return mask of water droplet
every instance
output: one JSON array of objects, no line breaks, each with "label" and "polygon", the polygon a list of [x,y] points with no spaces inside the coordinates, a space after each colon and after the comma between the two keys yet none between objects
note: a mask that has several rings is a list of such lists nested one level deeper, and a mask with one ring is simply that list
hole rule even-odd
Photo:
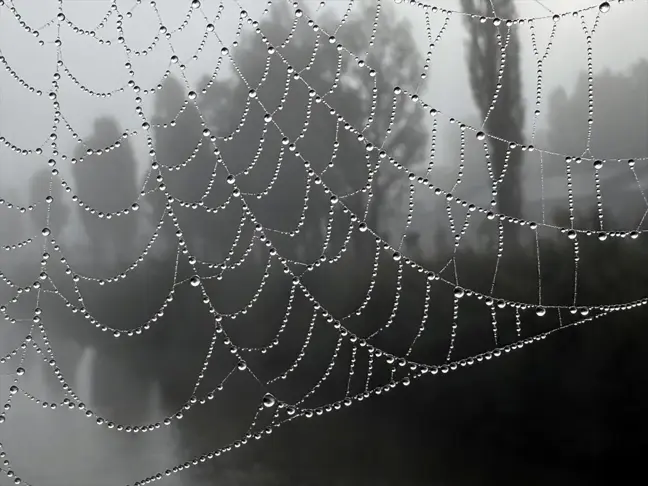
[{"label": "water droplet", "polygon": [[572,229],[570,229],[567,234],[569,239],[574,240],[576,239],[577,235],[576,231]]},{"label": "water droplet", "polygon": [[235,179],[234,175],[231,175],[231,174],[227,176],[227,183],[230,184],[234,184],[235,180]]},{"label": "water droplet", "polygon": [[199,286],[201,282],[199,277],[197,276],[193,276],[192,278],[191,276],[190,282],[193,287],[197,287]]},{"label": "water droplet", "polygon": [[225,56],[229,54],[229,49],[227,47],[223,47],[221,50],[221,55]]},{"label": "water droplet", "polygon": [[394,252],[393,255],[393,259],[394,261],[398,261],[400,260],[402,256],[400,252]]},{"label": "water droplet", "polygon": [[272,407],[276,404],[276,400],[274,396],[270,394],[266,394],[263,398],[263,403],[264,407],[268,408]]},{"label": "water droplet", "polygon": [[360,232],[366,232],[368,228],[367,224],[363,222],[359,224],[358,228]]},{"label": "water droplet", "polygon": [[51,233],[50,229],[47,227],[46,227],[42,229],[42,235],[45,236],[49,236]]},{"label": "water droplet", "polygon": [[248,96],[251,98],[256,98],[257,94],[256,90],[253,89],[249,91]]},{"label": "water droplet", "polygon": [[238,369],[242,371],[248,368],[245,362],[241,361],[238,364]]},{"label": "water droplet", "polygon": [[545,315],[546,314],[546,310],[544,307],[540,306],[539,305],[536,309],[536,315],[537,315],[541,317]]},{"label": "water droplet", "polygon": [[609,12],[611,7],[609,2],[605,1],[606,2],[601,3],[599,7],[599,9],[601,13],[605,13]]},{"label": "water droplet", "polygon": [[476,135],[477,140],[483,141],[486,137],[485,133],[481,131],[478,131]]},{"label": "water droplet", "polygon": [[462,298],[465,294],[464,288],[458,287],[454,289],[454,296],[457,298]]},{"label": "water droplet", "polygon": [[596,160],[593,165],[595,169],[599,170],[600,169],[602,168],[603,164],[604,163],[600,160]]},{"label": "water droplet", "polygon": [[191,100],[195,100],[197,96],[196,92],[194,91],[189,91],[188,96],[189,99]]},{"label": "water droplet", "polygon": [[19,367],[18,369],[17,367],[16,373],[19,377],[20,376],[24,375],[25,371],[25,369],[21,367]]}]

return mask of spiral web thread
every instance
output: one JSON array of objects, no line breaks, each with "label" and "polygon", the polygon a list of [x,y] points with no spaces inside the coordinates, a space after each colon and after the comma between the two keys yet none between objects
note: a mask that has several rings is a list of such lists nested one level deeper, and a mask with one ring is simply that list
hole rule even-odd
[{"label": "spiral web thread", "polygon": [[[61,120],[70,133],[74,133],[73,127],[66,121],[57,99],[58,80],[66,76],[86,93],[102,98],[108,98],[114,94],[133,90],[136,97],[151,95],[162,86],[142,89],[133,81],[111,93],[96,93],[91,87],[81,85],[62,60],[63,47],[60,42],[61,29],[69,29],[79,35],[89,36],[105,45],[114,45],[124,49],[129,59],[151,53],[158,44],[167,42],[173,51],[173,35],[185,29],[205,29],[204,38],[195,56],[218,43],[222,53],[217,64],[233,62],[232,52],[236,47],[223,45],[218,33],[218,25],[227,11],[238,11],[239,24],[237,35],[248,25],[258,26],[257,21],[236,0],[219,2],[217,18],[207,18],[200,1],[188,2],[187,14],[174,32],[166,30],[155,2],[136,1],[130,10],[125,11],[115,2],[108,6],[102,2],[96,3],[98,9],[106,8],[106,14],[96,30],[91,31],[76,25],[66,18],[63,0],[59,1],[59,14],[47,24],[36,28],[25,23],[20,16],[20,8],[27,8],[27,1],[22,4],[9,0],[0,0],[1,14],[11,16],[43,45],[47,42],[56,42],[59,62],[54,75],[53,91],[49,95],[57,114],[52,135],[37,148],[22,148],[0,135],[0,143],[7,149],[24,156],[35,154],[50,162],[51,172],[50,192],[43,199],[24,207],[0,198],[0,202],[8,209],[22,213],[27,213],[40,205],[47,205],[47,217],[42,234],[5,247],[5,251],[16,251],[28,245],[42,244],[44,255],[38,280],[32,286],[20,287],[0,272],[3,282],[15,289],[14,297],[0,308],[6,322],[15,323],[22,320],[12,316],[11,307],[24,295],[34,291],[37,295],[36,306],[28,335],[19,346],[5,354],[0,362],[4,366],[13,366],[14,379],[0,420],[3,424],[9,419],[12,398],[20,392],[43,406],[45,411],[62,406],[84,414],[96,422],[96,427],[105,427],[125,432],[148,433],[181,419],[186,411],[211,399],[233,373],[250,373],[267,392],[252,421],[248,433],[236,441],[166,470],[154,472],[148,477],[137,480],[131,485],[138,486],[151,483],[199,464],[268,434],[283,423],[303,417],[310,417],[333,411],[396,388],[398,384],[406,385],[427,374],[445,373],[483,361],[492,359],[543,339],[558,331],[590,321],[606,315],[642,306],[648,303],[648,298],[608,305],[581,306],[577,308],[574,294],[574,306],[550,306],[542,304],[542,287],[540,282],[538,302],[517,302],[498,298],[467,288],[458,287],[457,283],[442,277],[443,270],[435,271],[425,268],[402,249],[404,237],[400,239],[400,244],[390,244],[366,223],[367,214],[354,214],[345,203],[347,195],[335,194],[322,180],[323,173],[317,173],[299,152],[300,139],[290,140],[286,137],[283,141],[284,146],[302,160],[308,170],[308,182],[300,223],[294,232],[284,232],[262,226],[245,200],[251,195],[245,193],[238,187],[236,174],[229,171],[227,161],[222,158],[218,149],[219,142],[237,137],[238,129],[226,137],[214,136],[203,119],[203,138],[199,145],[210,143],[214,151],[214,168],[207,192],[209,192],[217,176],[217,168],[221,167],[231,188],[231,194],[220,207],[208,207],[204,202],[204,196],[198,203],[181,200],[169,193],[164,181],[164,168],[157,162],[153,151],[143,190],[138,199],[122,211],[106,214],[92,208],[74,194],[69,184],[64,180],[56,167],[57,159],[62,162],[71,160],[57,146],[57,131],[61,130]],[[163,315],[177,287],[187,285],[195,287],[197,292],[201,292],[204,303],[214,317],[214,332],[201,372],[194,385],[194,393],[177,412],[156,423],[135,425],[116,424],[107,417],[101,417],[86,407],[83,398],[77,395],[56,366],[55,356],[44,324],[47,320],[46,313],[37,306],[42,292],[50,292],[60,297],[71,311],[80,313],[100,331],[112,333],[116,339],[124,339],[141,334],[150,329],[156,318],[130,330],[119,330],[98,322],[85,307],[83,295],[77,284],[81,280],[93,281],[102,285],[116,283],[126,278],[147,255],[164,224],[171,224],[175,227],[178,240],[176,266],[173,285],[169,292],[169,297],[162,305],[156,315]],[[323,93],[318,93],[295,71],[290,71],[279,46],[272,46],[266,38],[262,37],[268,48],[268,57],[278,56],[288,71],[287,83],[304,83],[310,91],[311,101],[326,106],[330,111],[331,116],[338,119],[338,129],[345,129],[357,136],[358,143],[363,145],[366,152],[379,152],[380,164],[389,164],[400,172],[410,189],[407,216],[407,228],[413,220],[415,189],[428,192],[438,198],[442,198],[447,206],[451,232],[457,246],[470,223],[469,216],[460,228],[455,223],[452,214],[452,207],[462,207],[468,216],[475,212],[484,215],[490,220],[498,220],[501,235],[504,222],[518,225],[530,232],[537,243],[539,230],[543,227],[557,230],[572,242],[575,255],[578,255],[578,241],[587,238],[599,239],[618,238],[634,240],[644,237],[646,231],[639,226],[628,231],[607,231],[603,229],[601,194],[599,179],[599,171],[605,163],[625,163],[634,174],[634,163],[644,162],[646,158],[640,158],[608,161],[593,159],[587,151],[583,154],[558,154],[529,145],[521,145],[515,140],[500,140],[509,144],[509,151],[520,150],[545,155],[559,155],[567,160],[567,185],[570,192],[569,207],[572,216],[570,227],[565,227],[513,218],[505,214],[500,214],[492,207],[481,207],[473,202],[456,197],[449,191],[438,187],[428,178],[430,171],[411,172],[399,162],[398,157],[385,151],[373,141],[366,138],[363,127],[351,126],[333,107],[328,105]],[[137,211],[142,201],[155,191],[161,191],[167,198],[166,209],[141,257],[114,277],[101,279],[82,275],[69,266],[50,229],[50,207],[59,202],[52,199],[52,187],[61,183],[68,199],[99,218],[112,219]],[[294,265],[302,265],[307,273],[319,267],[339,261],[349,246],[349,242],[357,232],[373,235],[376,242],[372,279],[364,301],[353,314],[361,314],[371,299],[381,255],[386,254],[397,263],[397,290],[391,316],[379,329],[367,336],[356,335],[344,325],[349,316],[332,315],[313,295],[303,280],[303,275],[294,274]],[[237,199],[240,203],[244,212],[232,248],[239,246],[242,235],[242,229],[245,224],[252,224],[255,229],[254,236],[238,261],[233,261],[233,251],[222,265],[198,261],[187,248],[180,220],[173,209],[178,206],[195,209],[204,208],[210,213],[216,213]],[[235,344],[228,338],[223,326],[224,321],[252,308],[264,287],[273,262],[278,262],[292,278],[292,286],[282,326],[272,344],[264,347],[252,348]],[[336,213],[346,215],[350,221],[342,249],[333,257],[324,257],[314,263],[297,262],[281,255],[272,244],[272,235],[277,232],[294,236],[302,227],[311,193],[315,190],[322,190],[330,199],[331,208],[326,228],[326,239],[322,254],[325,255]],[[210,297],[203,285],[203,280],[217,277],[227,278],[226,270],[240,266],[251,254],[256,240],[268,248],[267,266],[260,284],[246,308],[235,315],[223,315],[212,305]],[[294,300],[299,294],[311,301],[313,309],[312,318],[299,356],[284,374],[267,381],[260,380],[246,361],[243,352],[268,352],[275,346],[288,322]],[[325,373],[300,400],[290,403],[285,402],[271,393],[269,386],[294,371],[309,348],[313,328],[318,318],[324,320],[338,331],[338,340]],[[408,352],[402,356],[396,356],[372,344],[371,339],[391,325],[398,310],[400,298],[403,292],[400,284],[404,271],[408,267],[419,273],[421,279],[425,279],[425,295],[419,331],[410,343]],[[413,361],[410,356],[419,338],[425,332],[429,316],[432,283],[454,287],[454,299],[452,332],[445,362],[436,364]],[[460,303],[467,298],[478,300],[491,309],[495,347],[484,353],[458,360],[452,359],[456,332],[459,323]],[[572,161],[592,163],[594,167],[600,222],[600,232],[574,227],[570,166]],[[66,395],[61,403],[48,403],[21,387],[21,378],[25,372],[23,366],[29,349],[34,349],[52,368]],[[549,15],[532,19],[501,19],[493,17],[473,17],[471,21],[520,26],[548,26],[552,31],[545,58],[549,55],[551,42],[562,17],[570,16],[581,17],[586,35],[593,36],[597,26],[612,7],[607,1],[575,12]],[[304,406],[305,401],[314,395],[329,376],[345,343],[350,343],[351,355],[348,386],[344,398],[321,407],[311,408]],[[128,40],[121,29],[122,22],[129,18],[132,12],[147,7],[157,16],[161,28],[160,34],[145,51],[134,51],[128,47]],[[217,341],[222,336],[239,362],[229,373],[218,388],[202,396],[196,394],[213,354],[217,352]],[[316,24],[299,2],[289,2],[295,17],[294,29],[298,22],[303,22],[313,29],[322,41],[336,44],[340,56],[348,56],[370,74],[374,69],[363,60],[363,53],[354,53],[338,42],[333,32],[327,32]],[[59,292],[47,271],[51,250],[60,254],[62,263],[66,265],[66,273],[73,282],[78,302],[71,302]],[[562,326],[525,338],[521,337],[522,313],[530,309],[539,317],[552,313],[558,316]],[[498,339],[497,311],[505,308],[512,308],[515,312],[518,340],[510,344],[500,345]],[[424,97],[398,86],[393,86],[393,97],[421,106],[435,120],[450,117],[426,103]],[[486,141],[492,136],[482,131],[484,127],[474,127],[452,118],[451,122],[461,127],[461,149],[462,165],[465,151],[466,138],[471,136],[484,143],[485,159],[489,161]],[[354,368],[360,359],[368,359],[365,392],[351,395],[351,378]],[[449,10],[422,2],[403,2],[396,0],[396,4],[407,3],[421,9],[427,17],[437,15],[447,18],[468,15],[462,12]],[[150,130],[155,127],[147,119],[142,110],[138,110],[138,114],[143,120],[142,125],[125,133],[123,138],[146,137],[149,148],[154,147]],[[48,96],[37,89],[12,68],[3,55],[0,59],[8,72],[31,94],[38,96]],[[378,385],[371,384],[372,372],[381,361],[392,369],[390,381]],[[0,471],[17,484],[31,484],[19,477],[19,472],[13,470],[10,460],[5,451],[0,451],[4,462]],[[181,69],[176,69],[187,85],[188,95],[178,116],[192,103],[198,108],[197,99],[201,90],[192,87]],[[194,269],[194,277],[182,279],[178,278],[178,261],[182,258],[187,258]],[[261,102],[255,93],[261,88],[247,85],[250,90],[248,100],[238,127],[243,125],[251,104]],[[117,16],[117,34],[110,39],[102,34],[112,16]],[[120,146],[120,141],[116,140],[110,146],[99,148],[88,147],[88,154],[98,156]],[[168,77],[181,62],[174,54],[164,77]],[[585,21],[585,15],[591,12],[596,14],[594,25],[589,31]],[[437,36],[431,35],[429,40],[431,45],[443,41],[443,28]],[[200,271],[200,265],[219,270],[216,275],[207,275]],[[282,128],[271,116],[267,116],[266,122],[283,134]],[[192,158],[165,169],[182,170]],[[354,5],[351,0],[347,11],[340,22],[346,21]],[[145,189],[153,177],[159,185],[153,189]],[[570,322],[563,322],[563,313],[574,316]],[[167,130],[172,130],[174,125],[171,120],[162,127]],[[55,290],[45,290],[41,282],[48,282]],[[503,252],[501,237],[498,249],[498,261]],[[310,119],[307,115],[302,132],[307,131]],[[263,14],[268,12],[274,0],[269,0]],[[461,183],[461,165],[455,188]],[[623,9],[623,1],[610,2]],[[361,191],[370,192],[370,181]],[[637,178],[638,189],[643,197],[643,191]],[[256,424],[265,420],[269,425],[261,426]],[[540,55],[537,46],[534,41],[535,54]],[[493,191],[497,185],[501,181],[493,181]],[[326,6],[326,2],[321,2],[320,7]],[[381,1],[376,3],[380,11]],[[313,51],[313,60],[318,53]],[[270,186],[261,196],[269,192]],[[587,45],[591,45],[591,36]],[[335,163],[334,156],[330,164]],[[588,142],[591,137],[590,127]],[[85,143],[79,138],[79,143]]]}]

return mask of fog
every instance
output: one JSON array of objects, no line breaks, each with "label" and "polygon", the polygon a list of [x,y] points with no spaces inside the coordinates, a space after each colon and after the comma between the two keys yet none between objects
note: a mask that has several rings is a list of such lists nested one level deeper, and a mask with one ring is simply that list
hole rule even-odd
[{"label": "fog", "polygon": [[[0,133],[0,248],[0,304],[5,318],[0,325],[0,397],[4,410],[0,424],[0,486],[20,483],[35,486],[128,486],[198,458],[193,466],[156,482],[172,485],[277,486],[353,485],[456,486],[523,484],[613,484],[616,471],[641,467],[640,452],[646,448],[646,349],[645,309],[613,306],[642,300],[647,294],[645,221],[648,210],[648,1],[613,2],[604,15],[593,0],[514,0],[518,18],[543,18],[513,27],[520,55],[506,66],[520,71],[519,97],[506,98],[488,126],[472,76],[481,68],[469,63],[470,36],[460,0],[430,2],[453,12],[431,54],[427,78],[417,85],[430,44],[446,21],[441,11],[426,17],[418,6],[383,0],[376,38],[377,86],[390,88],[386,98],[376,95],[375,124],[363,132],[412,171],[458,197],[487,209],[494,198],[502,214],[542,224],[537,231],[470,213],[422,186],[409,194],[406,173],[384,168],[365,146],[294,81],[285,93],[286,67],[275,58],[264,75],[267,53],[249,24],[238,37],[239,11],[245,9],[271,41],[284,40],[295,16],[291,1],[263,16],[264,7],[284,0],[202,0],[198,15],[184,24],[190,1],[157,0],[157,12],[146,1],[118,0],[126,45],[135,52],[156,45],[148,55],[128,56],[119,41],[115,15],[101,28],[110,0],[3,0],[0,9]],[[357,12],[374,1],[310,0],[298,4],[323,27],[352,14],[335,35],[340,43],[364,46],[374,21]],[[371,106],[371,78],[357,73],[349,61],[337,91],[325,100],[359,129]],[[498,141],[518,129],[519,143],[535,149],[505,154],[520,171],[519,180],[493,194],[483,147],[474,132],[485,129],[491,157],[500,169]],[[591,6],[584,14],[589,29],[600,15],[592,40],[594,118],[588,133],[587,37],[579,17],[561,16],[552,38],[553,15]],[[327,91],[336,69],[335,48],[324,36],[306,80]],[[308,65],[314,36],[304,19],[282,52],[294,66]],[[396,83],[439,111],[435,117],[391,100]],[[367,342],[386,353],[435,367],[434,374],[379,359]],[[201,119],[207,123],[236,182],[217,169]],[[303,167],[306,159],[319,174],[339,139],[336,165],[319,181]],[[365,160],[378,165],[372,199],[356,189],[366,183]],[[322,187],[330,188],[341,200],[367,227],[333,206]],[[542,56],[551,38],[551,50],[543,64],[538,106],[536,45]],[[326,315],[336,316],[360,341],[343,339]],[[512,303],[500,312],[484,306],[482,295]],[[281,422],[289,404],[314,412]],[[106,148],[126,132],[133,133],[111,152],[88,154],[87,149]],[[437,276],[433,281],[402,262],[401,254]],[[263,77],[257,105],[249,102],[249,87]],[[326,406],[358,395],[352,406],[328,412]],[[578,228],[578,254],[562,228]],[[100,219],[81,203],[106,213],[126,210],[123,215]],[[222,450],[258,430],[262,439]],[[223,9],[213,33],[205,36],[205,25]],[[118,431],[117,424],[153,427],[135,432]],[[281,406],[261,404],[269,388]],[[285,105],[264,123],[266,106]],[[57,128],[50,91],[61,106]],[[159,36],[161,24],[173,34],[171,43]],[[227,45],[237,65],[219,57]],[[189,91],[195,89],[199,101],[183,105]],[[524,115],[518,126],[511,122],[516,106]],[[247,103],[251,106],[247,124],[238,125]],[[368,392],[397,380],[395,390]],[[281,137],[303,141],[288,150]],[[67,23],[97,34],[79,35]],[[138,106],[152,127],[144,131]],[[60,54],[60,81],[52,85]],[[44,151],[26,155],[9,147]],[[220,73],[201,93],[218,64]],[[300,289],[302,280],[318,304]],[[488,351],[507,345],[501,357]],[[465,298],[453,288],[473,289]],[[55,20],[61,4],[66,21]],[[62,379],[77,396],[64,393]],[[429,165],[434,132],[434,167]],[[509,0],[492,0],[495,10]],[[262,221],[268,240],[254,224]],[[584,159],[566,165],[565,156]]]}]

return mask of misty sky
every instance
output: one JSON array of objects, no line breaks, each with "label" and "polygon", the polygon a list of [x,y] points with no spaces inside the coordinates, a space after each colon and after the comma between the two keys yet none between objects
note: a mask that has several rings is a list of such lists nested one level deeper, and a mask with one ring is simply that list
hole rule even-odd
[{"label": "misty sky", "polygon": [[[450,115],[460,118],[473,118],[477,113],[470,92],[466,68],[464,42],[466,35],[461,16],[455,14],[434,53],[426,100]],[[636,0],[619,5],[614,3],[610,12],[604,15],[594,38],[594,61],[596,72],[606,69],[623,70],[640,58],[648,56],[648,32],[645,28],[645,20],[648,16],[648,1]],[[0,10],[0,46],[7,61],[24,80],[45,93],[49,92],[56,56],[54,44],[56,24],[43,29],[38,39],[25,32],[6,7]],[[21,146],[32,147],[45,140],[51,129],[52,105],[47,96],[37,97],[21,86],[3,70],[0,74],[0,133]],[[124,64],[126,57],[120,45],[102,46],[96,40],[73,33],[69,28],[62,28],[64,62],[78,80],[95,91],[110,92],[124,85],[128,79]],[[64,115],[81,136],[89,135],[92,119],[101,114],[114,114],[125,128],[138,129],[141,122],[135,115],[132,89],[106,99],[98,99],[80,91],[66,76],[62,77],[59,97]],[[543,89],[546,96],[555,87],[561,85],[571,92],[578,74],[586,68],[586,43],[579,19],[568,17],[561,20],[550,58],[546,64]],[[148,45],[159,27],[158,20],[146,1],[124,23],[128,45],[139,50]],[[166,68],[171,54],[167,42],[161,42],[152,55],[134,59],[135,80],[142,87],[155,85]],[[66,17],[87,30],[94,29],[110,4],[103,0],[65,0]],[[21,185],[34,168],[41,167],[44,161],[36,157],[19,157],[3,148],[1,153],[0,176]],[[532,17],[595,4],[592,0],[517,0],[519,16]],[[23,20],[34,27],[44,25],[56,15],[56,1],[29,2],[25,0],[15,0]],[[532,103],[535,96],[534,60],[528,27],[522,25],[521,30],[525,98]],[[217,39],[211,36],[198,62],[191,62],[185,71],[192,83],[212,69],[221,47]],[[204,20],[195,18],[193,24],[202,28],[186,29],[172,41],[180,60],[192,56],[202,37]],[[410,20],[421,51],[425,54],[427,38],[424,19],[418,8],[401,4],[394,11]],[[187,2],[161,0],[157,2],[165,24],[172,30],[182,21]],[[215,27],[221,39],[227,45],[233,40],[238,10],[233,2],[226,2],[225,15]],[[546,42],[552,23],[551,19],[536,22],[536,33],[541,50]],[[247,0],[240,2],[256,19],[266,2]],[[204,1],[203,8],[208,17],[214,17],[219,1]],[[74,144],[68,135],[62,135],[59,142],[64,151],[70,153]],[[348,6],[347,0],[328,0],[328,4],[342,13]],[[114,16],[102,33],[105,38],[115,38]],[[432,15],[432,29],[435,35],[444,20],[442,14]],[[458,10],[459,0],[446,0],[437,4]],[[139,155],[145,154],[144,138],[139,136],[136,143]],[[136,2],[123,0],[118,3],[126,10]],[[143,104],[150,117],[151,101]],[[40,38],[48,42],[43,48],[37,44]],[[301,3],[316,6],[319,2],[309,1]],[[531,117],[532,110],[527,109],[527,118]],[[589,17],[591,23],[595,14],[594,10]]]},{"label": "misty sky", "polygon": [[[51,132],[53,112],[48,96],[56,63],[56,27],[57,1],[14,0],[23,21],[40,32],[38,39],[25,31],[7,7],[0,8],[0,49],[7,62],[29,85],[45,93],[40,97],[33,95],[5,71],[0,72],[0,133],[18,146],[33,148],[43,143]],[[190,26],[172,37],[173,51],[164,39],[159,42],[151,55],[132,57],[135,83],[145,89],[159,84],[174,52],[186,64],[185,75],[198,92],[200,79],[207,73],[212,73],[223,44],[229,46],[234,41],[239,12],[236,0],[226,1],[221,21],[216,22],[215,35],[210,35],[197,61],[191,60],[203,37],[206,21],[200,16],[193,16]],[[474,125],[480,119],[470,90],[465,44],[467,35],[462,14],[454,14],[434,51],[424,99],[447,115]],[[97,39],[77,34],[68,27],[61,28],[62,52],[65,66],[80,83],[96,92],[113,92],[125,86],[130,78],[124,65],[127,60],[123,47],[116,42],[116,18],[114,14],[104,28],[96,30]],[[642,57],[648,58],[648,31],[644,28],[648,14],[648,0],[633,0],[620,5],[614,2],[611,10],[602,17],[593,40],[595,73],[607,70],[624,71]],[[140,130],[142,120],[136,114],[133,90],[128,88],[108,98],[91,96],[80,89],[62,72],[58,96],[65,119],[81,137],[90,137],[94,119],[101,115],[112,115],[118,119],[123,129]],[[568,16],[560,20],[549,59],[544,63],[543,92],[545,105],[552,90],[561,85],[571,94],[578,76],[587,68],[586,41],[579,19]],[[17,204],[31,204],[31,194],[23,190],[34,171],[43,167],[51,150],[47,143],[44,156],[20,156],[0,146],[0,196]],[[135,50],[145,49],[159,31],[160,23],[148,2],[143,1],[123,23],[127,45]],[[522,44],[521,55],[526,118],[526,136],[530,137],[535,99],[535,59],[528,25],[517,26]],[[85,30],[95,30],[111,5],[107,0],[64,0],[64,11],[68,20]],[[592,0],[517,0],[518,16],[528,18],[546,16],[598,4]],[[428,49],[428,35],[421,9],[405,4],[391,5],[392,0],[382,0],[390,8],[382,11],[405,17],[410,23],[423,60]],[[444,122],[439,127],[441,136],[437,141],[436,166],[446,165],[454,173],[458,154],[458,131]],[[188,2],[161,0],[157,4],[164,24],[172,33],[183,21]],[[149,159],[145,136],[130,137],[130,142],[137,155],[141,175],[147,170]],[[553,21],[546,18],[535,22],[536,39],[541,53],[546,46]],[[76,143],[62,122],[58,131],[58,143],[62,153],[71,157]],[[253,19],[259,19],[266,2],[257,0],[239,0]],[[220,1],[203,1],[202,10],[209,19],[215,18]],[[348,0],[328,0],[326,4],[342,16],[349,6]],[[444,14],[430,15],[432,36],[436,36],[444,21]],[[69,164],[59,163],[61,176],[75,188]],[[143,95],[145,115],[153,116],[153,95]],[[460,11],[460,0],[444,0],[434,5]],[[119,0],[121,12],[131,11],[136,4],[135,0]],[[536,133],[546,127],[546,114],[542,106]],[[432,211],[430,195],[417,194]],[[594,9],[586,14],[590,27],[598,11]],[[220,75],[229,77],[232,73],[226,61]],[[320,1],[301,1],[315,11]],[[429,223],[416,218],[415,227],[422,225],[429,230]],[[113,40],[112,45],[100,45],[98,39]],[[614,95],[595,91],[595,98]],[[173,65],[172,73],[179,77],[178,65]],[[482,184],[468,176],[467,184]],[[543,142],[533,140],[540,149]],[[618,153],[619,159],[629,154]]]}]

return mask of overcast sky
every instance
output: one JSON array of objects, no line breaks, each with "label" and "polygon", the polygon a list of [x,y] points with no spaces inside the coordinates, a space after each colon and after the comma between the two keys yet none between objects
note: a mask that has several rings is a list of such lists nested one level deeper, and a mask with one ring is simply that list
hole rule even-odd
[{"label": "overcast sky", "polygon": [[[461,15],[454,15],[434,54],[426,100],[446,113],[460,119],[473,118],[476,112],[469,87],[465,58],[464,42],[466,37]],[[623,70],[642,57],[648,57],[648,30],[644,27],[648,14],[648,1],[634,0],[618,4],[613,1],[611,10],[603,16],[593,41],[595,70]],[[56,57],[55,45],[56,22],[41,30],[38,39],[24,31],[8,8],[0,8],[0,48],[10,66],[27,82],[45,93],[49,93]],[[117,44],[106,46],[86,36],[79,36],[66,27],[62,29],[64,63],[80,82],[97,92],[110,92],[124,85],[128,80],[123,49]],[[20,146],[34,147],[46,139],[51,130],[52,108],[49,98],[34,96],[3,70],[0,74],[0,133]],[[67,77],[63,76],[59,96],[64,116],[82,137],[90,134],[93,119],[100,114],[114,114],[124,128],[139,129],[141,122],[134,113],[133,93],[131,89],[107,99],[92,97],[78,89]],[[578,18],[568,17],[561,19],[549,60],[545,65],[543,92],[546,100],[552,89],[561,85],[571,92],[578,74],[586,68],[586,40]],[[132,18],[124,21],[127,42],[134,50],[148,46],[160,26],[153,11],[146,1],[135,10]],[[134,59],[135,80],[141,87],[154,86],[168,65],[171,52],[166,42],[161,42],[152,55]],[[86,30],[95,29],[111,3],[105,0],[63,0],[67,18]],[[0,147],[0,177],[21,186],[36,167],[42,167],[46,159],[35,157],[20,157]],[[535,18],[598,4],[595,0],[517,0],[519,16]],[[36,29],[55,17],[58,2],[54,0],[13,0],[23,20]],[[535,100],[535,63],[528,26],[520,26],[522,48],[525,97],[530,104]],[[205,22],[195,18],[191,24],[200,27],[188,28],[173,38],[173,46],[181,60],[192,57],[201,40]],[[220,50],[219,41],[212,35],[198,62],[190,62],[185,72],[192,83],[212,70]],[[424,17],[419,8],[401,4],[394,11],[410,20],[422,53],[428,51]],[[172,30],[181,23],[189,1],[157,0],[164,23]],[[216,24],[216,30],[224,43],[233,41],[238,13],[235,0],[226,1],[223,19]],[[536,32],[540,50],[544,49],[552,23],[551,18],[536,22]],[[254,19],[267,2],[259,0],[239,0]],[[220,1],[205,0],[202,7],[209,18],[215,16]],[[114,16],[105,29],[97,31],[98,37],[115,39]],[[64,152],[70,153],[74,145],[69,135],[60,135],[60,144]],[[459,0],[437,0],[433,4],[459,11]],[[348,0],[328,0],[327,4],[342,13],[347,9]],[[443,14],[432,14],[432,30],[436,34],[443,21]],[[144,137],[138,137],[136,142],[138,154],[145,154]],[[136,0],[120,0],[119,5],[126,12]],[[144,102],[146,113],[151,116],[151,103]],[[302,3],[316,7],[319,1],[310,0]],[[591,26],[597,10],[588,15]],[[40,38],[47,43],[42,47],[37,44]],[[527,116],[532,117],[532,110],[527,108]]]}]

